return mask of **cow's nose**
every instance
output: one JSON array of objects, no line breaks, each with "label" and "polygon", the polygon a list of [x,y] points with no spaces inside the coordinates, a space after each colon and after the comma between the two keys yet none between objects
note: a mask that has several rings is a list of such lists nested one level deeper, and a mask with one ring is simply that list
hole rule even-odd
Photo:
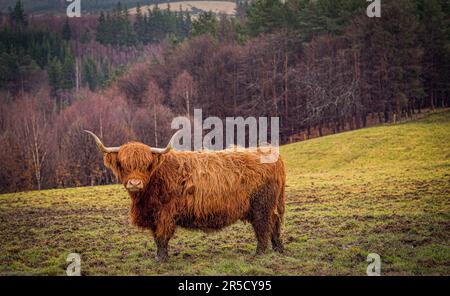
[{"label": "cow's nose", "polygon": [[138,186],[136,185],[138,185],[142,182],[141,181],[136,179],[132,179],[129,181],[130,185]]},{"label": "cow's nose", "polygon": [[129,190],[139,190],[143,188],[143,182],[141,180],[137,179],[131,179],[129,180],[128,180],[126,188]]}]

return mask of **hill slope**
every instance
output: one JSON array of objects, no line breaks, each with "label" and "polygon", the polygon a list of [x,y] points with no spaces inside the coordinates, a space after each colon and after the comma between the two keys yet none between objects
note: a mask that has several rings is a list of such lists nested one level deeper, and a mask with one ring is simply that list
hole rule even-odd
[{"label": "hill slope", "polygon": [[343,274],[365,275],[367,253],[378,253],[382,260],[381,272],[386,275],[401,274],[450,274],[450,149],[450,111],[437,113],[415,122],[364,129],[311,140],[282,147],[281,152],[286,162],[288,179],[286,221],[283,235],[286,246],[286,255],[281,255],[271,252],[256,259],[252,257],[255,246],[251,225],[239,223],[217,233],[207,234],[179,229],[171,243],[169,263],[159,265],[153,262],[154,245],[148,234],[131,226],[128,220],[129,199],[123,187],[116,185],[0,195],[0,274],[65,274],[67,253],[78,252],[82,257],[82,273],[87,275],[98,274],[322,274],[330,275]]},{"label": "hill slope", "polygon": [[[158,4],[158,8],[164,10],[168,9],[169,6],[172,11],[179,11],[180,9],[184,11],[189,11],[194,17],[198,15],[202,11],[211,11],[217,14],[224,14],[230,16],[235,15],[236,3],[228,1],[206,1],[180,1],[161,3]],[[142,11],[146,13],[148,9],[154,10],[155,4],[140,7]],[[137,11],[135,7],[129,10],[130,14],[136,14]]]}]

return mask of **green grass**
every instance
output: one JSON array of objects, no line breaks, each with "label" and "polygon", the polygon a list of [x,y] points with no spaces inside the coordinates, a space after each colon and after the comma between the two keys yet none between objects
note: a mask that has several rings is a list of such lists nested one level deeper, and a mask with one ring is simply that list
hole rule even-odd
[{"label": "green grass", "polygon": [[382,260],[381,272],[385,275],[450,275],[450,112],[446,110],[426,117],[418,121],[358,130],[280,147],[287,166],[287,207],[283,236],[287,253],[283,255],[272,252],[254,259],[255,239],[250,225],[238,223],[220,232],[209,234],[178,229],[170,244],[170,258],[168,263],[156,264],[153,258],[155,247],[149,233],[130,225],[128,211],[130,201],[124,189],[118,185],[29,192],[0,195],[0,274],[7,275],[16,274],[65,275],[67,255],[72,252],[81,253],[83,275],[157,275],[337,275],[365,275],[367,265],[366,258],[369,253],[378,253]]}]

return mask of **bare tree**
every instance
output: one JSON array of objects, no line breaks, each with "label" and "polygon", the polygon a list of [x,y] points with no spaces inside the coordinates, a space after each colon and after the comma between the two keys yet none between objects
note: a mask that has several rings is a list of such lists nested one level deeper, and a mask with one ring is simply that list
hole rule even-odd
[{"label": "bare tree", "polygon": [[45,114],[41,113],[36,104],[35,100],[28,96],[20,99],[20,103],[16,107],[15,113],[16,127],[17,129],[15,134],[24,152],[24,157],[28,159],[31,164],[36,187],[39,191],[42,187],[42,173],[48,152],[47,135],[49,125],[45,117]]},{"label": "bare tree", "polygon": [[158,135],[158,113],[158,106],[164,96],[164,94],[162,90],[161,90],[156,82],[152,80],[148,83],[148,88],[146,102],[148,106],[152,105],[153,115],[153,124],[154,136],[155,146],[159,146]]},{"label": "bare tree", "polygon": [[[172,106],[174,110],[183,110],[188,117],[191,112],[191,106],[193,103],[193,99],[196,94],[197,88],[193,78],[187,70],[183,70],[176,78],[172,83],[170,92],[171,98]],[[181,108],[177,106],[181,105],[183,104],[185,108]]]}]

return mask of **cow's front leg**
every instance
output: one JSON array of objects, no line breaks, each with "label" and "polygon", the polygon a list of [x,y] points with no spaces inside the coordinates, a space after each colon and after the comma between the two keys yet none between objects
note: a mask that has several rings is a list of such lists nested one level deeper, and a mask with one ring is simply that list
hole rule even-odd
[{"label": "cow's front leg", "polygon": [[155,242],[157,249],[155,259],[158,262],[166,262],[168,259],[168,242],[169,240],[161,238],[159,238],[155,236]]},{"label": "cow's front leg", "polygon": [[157,262],[163,262],[167,261],[168,257],[168,244],[175,231],[176,226],[175,221],[171,218],[164,216],[166,215],[161,215],[156,226],[154,233],[154,238],[157,249],[156,256],[155,258]]}]

